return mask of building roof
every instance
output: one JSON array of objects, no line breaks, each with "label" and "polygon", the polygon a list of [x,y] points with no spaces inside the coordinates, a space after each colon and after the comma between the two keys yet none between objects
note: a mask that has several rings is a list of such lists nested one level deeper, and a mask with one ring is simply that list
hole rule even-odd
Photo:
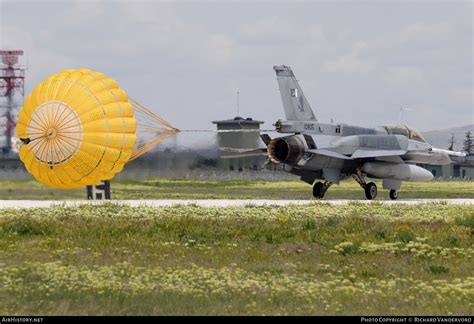
[{"label": "building roof", "polygon": [[237,116],[232,119],[215,121],[212,121],[213,124],[222,124],[241,125],[257,125],[265,123],[262,121],[254,120],[251,118],[245,118],[238,116]]},{"label": "building roof", "polygon": [[474,168],[474,157],[472,154],[471,156],[459,157],[455,156],[451,157],[452,162],[454,165],[458,165],[460,166]]}]

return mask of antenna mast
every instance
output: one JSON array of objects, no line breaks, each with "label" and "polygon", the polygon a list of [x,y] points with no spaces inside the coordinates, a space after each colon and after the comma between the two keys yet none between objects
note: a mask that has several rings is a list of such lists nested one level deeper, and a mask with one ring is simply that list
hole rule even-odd
[{"label": "antenna mast", "polygon": [[237,93],[237,116],[241,115],[240,114],[240,107],[239,98],[239,94],[240,94],[238,90]]},{"label": "antenna mast", "polygon": [[455,143],[454,132],[453,134],[452,132],[451,137],[449,141],[450,145],[448,149],[452,151],[454,150],[454,145],[456,142]]},{"label": "antenna mast", "polygon": [[24,90],[24,85],[25,67],[20,65],[19,64],[19,57],[24,55],[23,50],[0,50],[0,154],[10,154],[12,149],[12,140],[15,136],[15,128],[17,119],[18,109],[23,102]]}]

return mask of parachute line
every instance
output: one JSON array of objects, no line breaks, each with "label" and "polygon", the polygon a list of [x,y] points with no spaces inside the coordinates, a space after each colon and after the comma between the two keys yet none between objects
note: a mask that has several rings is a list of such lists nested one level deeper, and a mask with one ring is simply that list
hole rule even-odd
[{"label": "parachute line", "polygon": [[150,151],[157,146],[176,134],[179,130],[147,108],[131,98],[129,98],[129,102],[132,106],[134,111],[134,116],[136,120],[136,143],[132,150],[132,154],[129,161],[131,161]]}]

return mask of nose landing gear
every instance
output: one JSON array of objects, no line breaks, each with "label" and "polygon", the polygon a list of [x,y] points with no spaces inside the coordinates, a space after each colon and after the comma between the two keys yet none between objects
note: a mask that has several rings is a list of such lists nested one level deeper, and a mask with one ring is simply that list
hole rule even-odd
[{"label": "nose landing gear", "polygon": [[398,194],[397,190],[392,189],[391,191],[390,189],[389,195],[391,200],[396,200],[398,198]]}]

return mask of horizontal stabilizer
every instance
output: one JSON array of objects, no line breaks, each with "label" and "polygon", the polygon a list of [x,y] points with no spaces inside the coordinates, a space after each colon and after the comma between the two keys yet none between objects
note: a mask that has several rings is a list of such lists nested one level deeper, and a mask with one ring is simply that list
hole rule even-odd
[{"label": "horizontal stabilizer", "polygon": [[224,159],[238,158],[245,157],[257,156],[266,155],[267,153],[267,149],[265,148],[247,149],[243,149],[224,147],[220,147],[219,150],[222,153],[220,157]]},{"label": "horizontal stabilizer", "polygon": [[398,156],[403,155],[407,153],[407,151],[403,150],[357,150],[352,154],[351,158],[354,159],[369,158],[373,157],[374,158],[378,157],[391,156]]},{"label": "horizontal stabilizer", "polygon": [[261,134],[260,137],[265,144],[266,145],[268,146],[269,142],[270,144],[271,139],[269,135],[267,134]]},{"label": "horizontal stabilizer", "polygon": [[309,149],[311,150],[306,150],[306,152],[313,153],[313,154],[322,155],[330,157],[342,159],[351,160],[352,158],[341,154],[330,150],[322,149]]}]

